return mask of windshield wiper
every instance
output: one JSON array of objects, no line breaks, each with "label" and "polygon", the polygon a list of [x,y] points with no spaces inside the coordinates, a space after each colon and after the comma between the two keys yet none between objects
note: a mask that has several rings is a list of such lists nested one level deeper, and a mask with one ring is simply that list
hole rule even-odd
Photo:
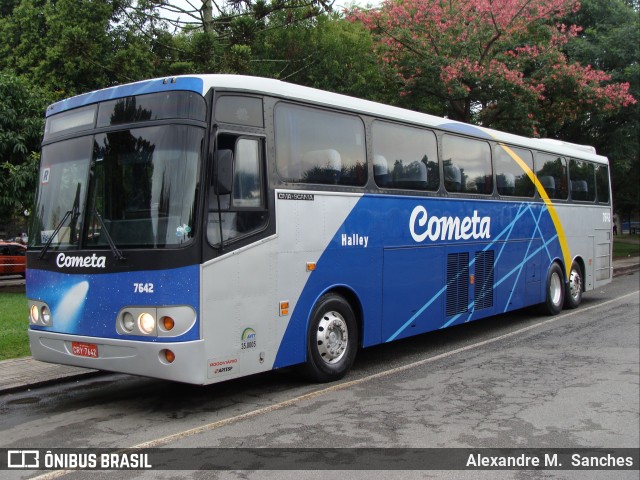
[{"label": "windshield wiper", "polygon": [[[70,228],[71,230],[70,237],[70,241],[73,242],[75,237],[75,227],[80,213],[79,208],[81,184],[78,182],[74,203],[71,210],[67,211],[50,236],[47,242],[44,246],[38,258],[42,259],[54,240],[56,236],[64,225],[67,219],[71,216]],[[116,246],[104,223],[104,222],[94,205],[93,212],[100,224],[110,248],[114,255],[119,260],[124,260],[125,258],[121,252]]]},{"label": "windshield wiper", "polygon": [[95,206],[93,208],[93,213],[97,218],[102,228],[101,233],[104,232],[105,237],[115,257],[119,260],[124,260],[125,258],[121,252],[117,247],[111,236],[108,231],[106,226],[101,216],[97,210]]},{"label": "windshield wiper", "polygon": [[74,233],[76,223],[79,216],[79,210],[80,196],[81,184],[78,183],[74,202],[71,210],[67,211],[50,236],[43,248],[38,259],[42,259],[66,221],[71,216],[72,218],[70,225],[70,244],[75,237],[75,231]]}]

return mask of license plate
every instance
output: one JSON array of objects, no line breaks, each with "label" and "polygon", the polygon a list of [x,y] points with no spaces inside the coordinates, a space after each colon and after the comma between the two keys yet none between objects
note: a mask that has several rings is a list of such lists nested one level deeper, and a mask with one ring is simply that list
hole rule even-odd
[{"label": "license plate", "polygon": [[87,343],[81,342],[72,342],[72,353],[77,356],[87,357],[94,358],[98,358],[98,349],[96,344]]}]

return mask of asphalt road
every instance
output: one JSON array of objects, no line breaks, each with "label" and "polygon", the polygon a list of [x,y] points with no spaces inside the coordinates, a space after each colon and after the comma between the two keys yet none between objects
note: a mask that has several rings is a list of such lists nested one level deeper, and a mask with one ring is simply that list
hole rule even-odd
[{"label": "asphalt road", "polygon": [[[544,318],[531,309],[361,351],[351,374],[338,384],[310,385],[290,371],[277,371],[202,388],[122,375],[110,375],[0,396],[0,448],[105,447],[345,447],[516,447],[521,448],[640,447],[640,380],[639,275],[619,276],[608,287],[586,294],[579,309]],[[328,476],[350,478],[540,478],[542,472],[388,471],[306,472],[288,471],[196,472],[91,472],[91,478],[324,478]],[[545,478],[638,478],[638,471],[593,472],[577,471],[544,471]],[[36,472],[0,472],[2,478],[31,478]],[[88,472],[74,472],[64,478],[87,478]]]}]

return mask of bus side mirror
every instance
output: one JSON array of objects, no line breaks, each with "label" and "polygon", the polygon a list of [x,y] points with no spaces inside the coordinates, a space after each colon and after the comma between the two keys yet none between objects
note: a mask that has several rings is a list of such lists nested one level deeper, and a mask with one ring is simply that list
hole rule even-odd
[{"label": "bus side mirror", "polygon": [[217,195],[224,195],[232,193],[233,175],[233,151],[228,149],[217,151],[214,158],[215,162],[214,183],[214,190]]}]

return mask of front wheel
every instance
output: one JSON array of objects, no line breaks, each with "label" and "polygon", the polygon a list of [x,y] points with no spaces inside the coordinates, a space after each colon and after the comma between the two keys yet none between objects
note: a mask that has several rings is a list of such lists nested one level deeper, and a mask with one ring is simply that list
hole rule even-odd
[{"label": "front wheel", "polygon": [[570,273],[568,287],[566,291],[564,306],[569,309],[575,309],[580,305],[583,291],[583,283],[582,270],[577,262],[573,262]]},{"label": "front wheel", "polygon": [[343,377],[350,369],[355,359],[358,343],[358,327],[351,305],[341,296],[329,293],[321,297],[314,308],[311,318],[307,335],[307,358],[305,369],[308,376],[315,381],[322,382],[334,381]]},{"label": "front wheel", "polygon": [[563,274],[561,267],[558,263],[553,263],[548,272],[546,284],[546,295],[545,302],[541,305],[543,313],[550,315],[556,315],[562,311],[565,296]]}]

